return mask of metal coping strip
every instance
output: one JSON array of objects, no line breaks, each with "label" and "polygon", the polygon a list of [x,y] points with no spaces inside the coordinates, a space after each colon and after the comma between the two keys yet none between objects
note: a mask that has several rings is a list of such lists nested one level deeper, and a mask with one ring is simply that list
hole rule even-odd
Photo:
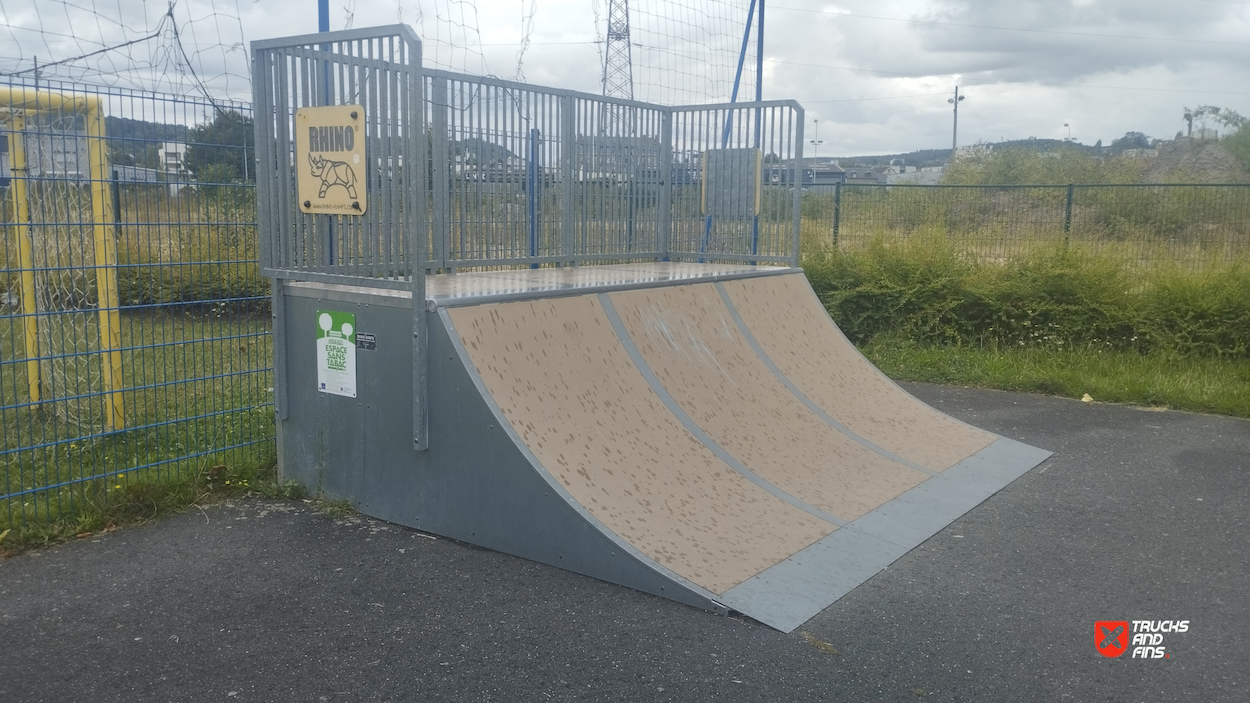
[{"label": "metal coping strip", "polygon": [[713,439],[687,414],[667,391],[651,369],[632,340],[607,293],[599,293],[598,298],[613,328],[626,351],[653,390],[669,410],[693,436],[732,469],[762,489],[789,504],[825,521],[841,527],[847,525],[847,521],[819,509],[782,490],[754,472],[730,454]]},{"label": "metal coping strip", "polygon": [[874,576],[874,575],[1051,456],[1051,452],[1005,438],[999,440],[941,473],[884,504],[766,570],[726,591],[721,598],[727,605],[784,632],[790,632]]},{"label": "metal coping strip", "polygon": [[762,362],[787,389],[811,411],[835,429],[862,446],[896,462],[930,476],[935,476],[939,473],[887,450],[861,436],[828,414],[807,397],[775,364],[763,349],[749,329],[724,288],[718,280],[715,286],[723,302],[744,338]]},{"label": "metal coping strip", "polygon": [[[452,297],[427,294],[426,311],[434,312],[440,309],[485,304],[592,294],[617,291],[687,285],[798,273],[802,270],[787,267],[774,269],[766,268],[751,271],[711,274],[680,278],[580,285],[561,284],[557,287],[518,291],[494,292],[478,295],[470,294]],[[305,280],[282,279],[287,295],[306,297],[339,296],[335,299],[365,302],[369,296],[411,300],[411,290],[405,287],[362,285],[364,281],[374,282],[380,279],[353,279],[349,282],[338,276],[328,281],[325,276],[309,277]],[[519,274],[527,269],[515,269]]]},{"label": "metal coping strip", "polygon": [[614,283],[592,284],[577,286],[566,284],[562,287],[455,297],[433,296],[427,298],[427,305],[431,312],[440,308],[460,307],[484,304],[614,292],[627,290],[646,289],[780,275],[788,273],[801,272],[801,269],[787,268],[768,269],[680,278]]}]

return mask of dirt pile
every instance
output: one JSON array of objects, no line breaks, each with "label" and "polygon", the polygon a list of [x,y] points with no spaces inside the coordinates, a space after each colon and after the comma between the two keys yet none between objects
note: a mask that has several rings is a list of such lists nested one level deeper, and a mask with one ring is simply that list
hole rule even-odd
[{"label": "dirt pile", "polygon": [[1215,140],[1200,140],[1189,138],[1180,138],[1158,145],[1158,156],[1144,174],[1142,181],[1148,183],[1181,183],[1188,182],[1211,183],[1241,183],[1250,182],[1250,174],[1220,142]]}]

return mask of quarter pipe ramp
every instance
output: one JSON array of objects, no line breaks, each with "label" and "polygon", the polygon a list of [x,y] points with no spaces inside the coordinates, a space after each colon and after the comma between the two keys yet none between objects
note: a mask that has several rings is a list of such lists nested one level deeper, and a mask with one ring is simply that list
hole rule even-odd
[{"label": "quarter pipe ramp", "polygon": [[354,502],[362,512],[714,610],[737,611],[789,632],[1045,458],[1049,453],[958,422],[913,399],[865,360],[836,328],[797,269],[660,263],[585,268],[493,272],[428,277],[430,449],[414,453],[410,443],[411,329],[410,301],[403,293],[325,284],[290,283],[285,285],[286,369],[311,366],[317,314],[331,308],[355,314],[356,329],[376,341],[356,355],[357,397],[347,398],[320,392],[310,384],[287,384],[288,414],[278,422],[282,475]]}]

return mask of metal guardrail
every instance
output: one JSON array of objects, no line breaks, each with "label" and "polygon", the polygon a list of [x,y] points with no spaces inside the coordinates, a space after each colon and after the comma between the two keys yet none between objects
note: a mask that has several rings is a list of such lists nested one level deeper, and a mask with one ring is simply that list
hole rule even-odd
[{"label": "metal guardrail", "polygon": [[[797,261],[799,192],[792,174],[762,180],[763,172],[791,171],[801,158],[803,109],[791,101],[688,107],[667,107],[497,79],[420,69],[420,43],[406,26],[395,26],[255,42],[254,91],[258,114],[270,117],[257,123],[263,271],[279,279],[350,282],[377,287],[408,287],[418,258],[423,272],[489,267],[540,266],[669,259],[747,261],[792,264]],[[368,190],[383,205],[358,216],[300,213],[294,202],[294,114],[302,106],[362,104],[367,118]],[[755,208],[749,213],[708,209],[706,185],[741,189],[748,179]],[[708,154],[740,151],[758,154],[746,173],[732,164],[704,176]],[[419,211],[428,206],[428,219],[422,228]]]},{"label": "metal guardrail", "polygon": [[[366,282],[376,287],[410,288],[415,262],[426,247],[421,241],[426,232],[423,193],[420,173],[408,174],[414,164],[423,164],[426,152],[421,108],[420,43],[409,27],[400,25],[253,42],[253,81],[258,171],[257,188],[262,271],[266,276],[328,282]],[[295,117],[297,109],[330,105],[359,105],[363,108],[365,164],[355,164],[361,189],[369,194],[370,204],[362,216],[302,213],[296,201]]]},{"label": "metal guardrail", "polygon": [[70,521],[83,503],[107,504],[111,495],[147,481],[173,480],[224,462],[261,461],[273,451],[267,284],[257,271],[250,105],[42,81],[0,84],[0,227],[4,254],[0,286],[0,532],[25,524]]},{"label": "metal guardrail", "polygon": [[1122,256],[1141,263],[1171,262],[1192,267],[1250,259],[1250,184],[929,185],[842,184],[833,186],[808,186],[803,201],[804,219],[818,224],[819,239],[843,248],[859,246],[876,237],[903,238],[926,234],[943,236],[985,259],[1004,259],[1036,245],[1059,244]]},{"label": "metal guardrail", "polygon": [[774,170],[794,161],[801,139],[802,109],[790,102],[672,108],[440,71],[428,71],[427,88],[431,153],[432,271],[472,267],[567,264],[660,259],[706,259],[793,263],[797,192],[788,179],[765,185],[761,217],[714,217],[710,227],[703,206],[703,156],[711,150],[758,149]]}]

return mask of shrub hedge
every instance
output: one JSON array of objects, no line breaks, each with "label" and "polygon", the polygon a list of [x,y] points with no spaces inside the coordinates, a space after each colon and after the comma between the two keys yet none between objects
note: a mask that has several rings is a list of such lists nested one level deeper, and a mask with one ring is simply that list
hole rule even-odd
[{"label": "shrub hedge", "polygon": [[1247,358],[1250,354],[1250,266],[1240,263],[1190,270],[1168,265],[1146,268],[1124,259],[1055,246],[1038,247],[999,262],[977,261],[939,236],[889,241],[879,238],[859,249],[807,252],[802,263],[813,286],[834,319],[853,342],[865,344],[881,333],[901,334],[920,343],[993,347],[1069,347],[1085,345],[1142,352],[1164,352],[1187,356]]}]

